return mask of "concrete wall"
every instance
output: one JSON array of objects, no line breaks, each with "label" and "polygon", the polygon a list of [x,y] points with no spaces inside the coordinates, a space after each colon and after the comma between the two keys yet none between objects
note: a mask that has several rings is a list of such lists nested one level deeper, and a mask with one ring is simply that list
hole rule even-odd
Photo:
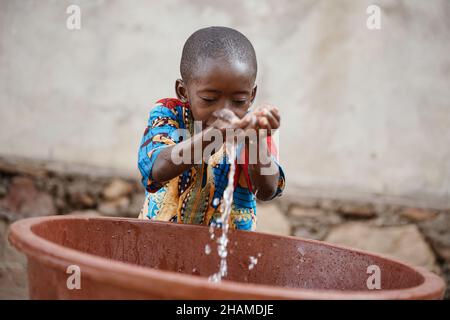
[{"label": "concrete wall", "polygon": [[[267,101],[278,105],[282,112],[282,128],[280,132],[281,159],[288,177],[287,193],[302,192],[327,196],[388,198],[440,207],[450,207],[450,2],[446,0],[373,1],[347,0],[216,1],[125,1],[60,1],[0,0],[0,155],[15,156],[73,164],[86,164],[114,169],[135,175],[137,150],[149,108],[156,99],[173,95],[174,80],[178,77],[178,64],[184,40],[198,28],[211,25],[224,25],[237,28],[249,37],[256,49],[260,65],[258,102]],[[66,28],[66,9],[71,3],[81,6],[82,30],[71,31]],[[382,7],[381,30],[368,30],[366,8],[372,2]]]}]

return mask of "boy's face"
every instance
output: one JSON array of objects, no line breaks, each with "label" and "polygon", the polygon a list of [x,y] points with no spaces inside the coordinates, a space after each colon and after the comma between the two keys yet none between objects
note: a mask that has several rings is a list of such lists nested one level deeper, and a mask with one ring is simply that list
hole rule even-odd
[{"label": "boy's face", "polygon": [[254,71],[250,65],[235,59],[232,62],[224,59],[210,59],[205,60],[200,63],[198,68],[187,83],[177,79],[176,88],[178,98],[189,102],[194,120],[202,122],[203,127],[215,120],[213,113],[217,110],[226,108],[232,111],[240,118],[244,117],[251,105],[256,95],[255,76]]}]

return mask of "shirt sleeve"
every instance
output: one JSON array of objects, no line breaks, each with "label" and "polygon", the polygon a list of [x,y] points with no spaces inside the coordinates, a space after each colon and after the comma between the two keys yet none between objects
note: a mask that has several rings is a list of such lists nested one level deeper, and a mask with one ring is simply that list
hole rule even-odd
[{"label": "shirt sleeve", "polygon": [[177,112],[175,108],[168,108],[162,103],[157,103],[150,112],[148,123],[141,141],[138,156],[138,166],[142,177],[141,181],[147,192],[153,193],[159,190],[164,185],[155,181],[154,180],[152,174],[153,165],[159,154],[163,149],[178,142],[179,138],[178,130],[180,126],[177,117]]},{"label": "shirt sleeve", "polygon": [[283,192],[285,187],[285,176],[284,171],[282,167],[279,162],[279,156],[277,148],[271,136],[267,136],[267,143],[272,159],[274,162],[278,167],[279,172],[279,176],[277,188],[276,192],[270,200],[282,195]]},{"label": "shirt sleeve", "polygon": [[282,166],[281,166],[276,158],[273,158],[274,161],[278,167],[279,171],[279,176],[277,188],[276,192],[270,200],[274,199],[276,197],[281,196],[284,190],[285,186],[285,175]]}]

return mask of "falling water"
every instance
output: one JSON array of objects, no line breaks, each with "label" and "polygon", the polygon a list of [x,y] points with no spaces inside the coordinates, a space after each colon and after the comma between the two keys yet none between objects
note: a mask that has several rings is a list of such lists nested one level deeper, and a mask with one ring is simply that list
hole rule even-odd
[{"label": "falling water", "polygon": [[255,267],[258,261],[259,260],[255,257],[251,256],[248,258],[250,259],[250,263],[248,269],[251,270]]},{"label": "falling water", "polygon": [[[221,216],[218,222],[222,224],[222,232],[221,236],[217,240],[218,246],[217,248],[220,259],[220,267],[218,272],[209,277],[209,281],[217,283],[221,281],[221,279],[227,275],[227,249],[228,241],[229,219],[232,204],[233,200],[234,184],[235,165],[236,151],[236,146],[234,142],[229,142],[227,141],[225,145],[227,155],[230,163],[230,167],[227,186],[224,191],[223,200],[220,208]],[[210,229],[211,235],[211,239],[213,239],[213,229]]]}]

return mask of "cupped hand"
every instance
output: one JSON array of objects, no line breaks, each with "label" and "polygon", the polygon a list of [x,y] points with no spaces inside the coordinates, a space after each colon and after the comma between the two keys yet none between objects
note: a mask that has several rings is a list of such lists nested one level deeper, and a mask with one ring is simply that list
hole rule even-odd
[{"label": "cupped hand", "polygon": [[267,104],[263,104],[257,107],[251,112],[256,118],[256,123],[255,125],[257,129],[266,129],[269,135],[271,134],[271,130],[277,130],[280,126],[280,118],[279,109],[273,105]]}]

